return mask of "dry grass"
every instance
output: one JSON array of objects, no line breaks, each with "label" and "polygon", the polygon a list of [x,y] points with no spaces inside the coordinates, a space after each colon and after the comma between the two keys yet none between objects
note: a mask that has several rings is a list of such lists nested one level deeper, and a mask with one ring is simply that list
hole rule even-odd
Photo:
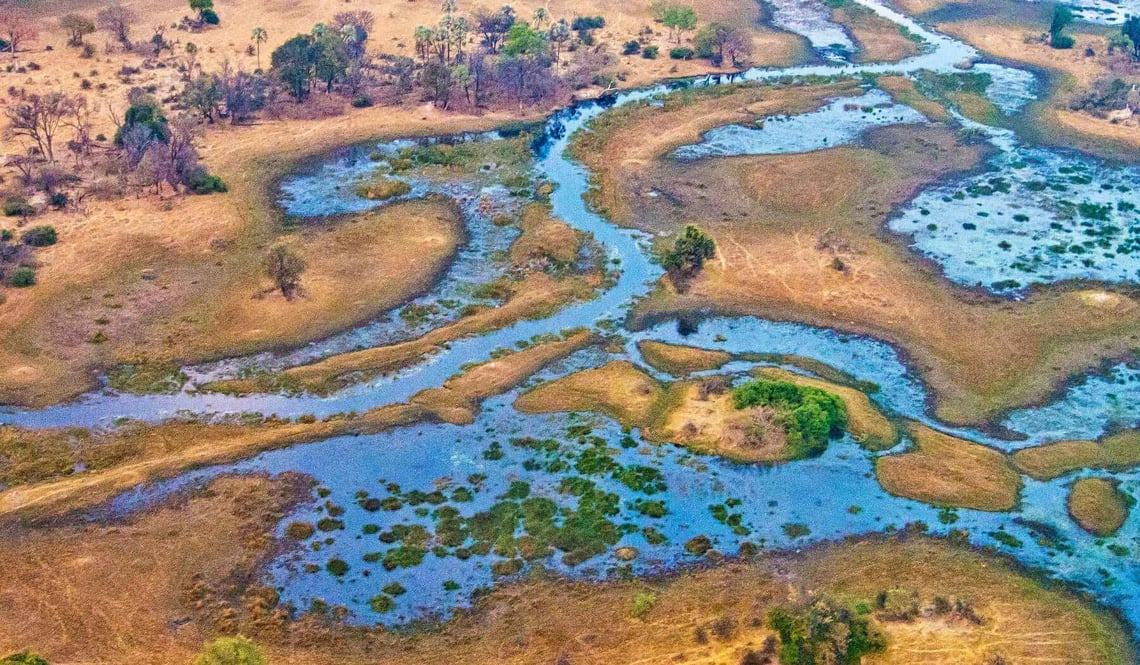
[{"label": "dry grass", "polygon": [[[446,381],[442,387],[420,391],[406,403],[378,407],[355,417],[334,417],[323,421],[293,422],[272,420],[249,426],[188,423],[139,424],[92,440],[88,445],[98,459],[107,459],[106,463],[87,472],[67,475],[76,460],[69,448],[42,447],[51,454],[50,474],[39,476],[40,482],[0,490],[0,522],[10,521],[12,517],[27,518],[61,514],[95,505],[141,483],[176,476],[190,469],[248,458],[262,451],[352,433],[373,433],[430,419],[462,424],[472,422],[483,399],[508,391],[550,363],[601,341],[589,332],[577,332],[559,341],[543,343],[477,366]],[[27,448],[24,437],[77,436],[69,433],[32,433],[6,428],[0,430],[0,445]]]},{"label": "dry grass", "polygon": [[535,203],[527,206],[523,211],[520,225],[523,233],[512,243],[509,251],[512,262],[517,266],[526,266],[537,261],[552,261],[558,264],[570,264],[577,259],[583,241],[580,233],[561,220],[553,219],[550,215],[550,207],[543,204]]},{"label": "dry grass", "polygon": [[1021,477],[1011,467],[1006,456],[985,446],[940,433],[918,424],[912,424],[908,430],[915,447],[903,453],[879,457],[875,461],[875,473],[880,484],[891,494],[943,507],[958,507],[989,511],[1008,511],[1016,506],[1022,485]]},{"label": "dry grass", "polygon": [[637,347],[644,361],[657,370],[665,372],[675,377],[684,377],[694,372],[719,369],[733,358],[726,352],[665,343],[649,340],[645,340],[638,343]]},{"label": "dry grass", "polygon": [[750,315],[801,322],[872,335],[902,347],[935,396],[937,415],[944,421],[975,424],[992,420],[1008,409],[1045,400],[1065,378],[1131,352],[1140,322],[1140,305],[1124,291],[1098,290],[1099,298],[1069,288],[1045,289],[1016,304],[956,288],[881,227],[893,208],[927,185],[981,163],[981,148],[959,144],[953,132],[940,126],[883,128],[869,133],[864,147],[850,146],[804,154],[711,159],[682,164],[664,157],[678,145],[695,141],[704,129],[743,120],[757,97],[768,97],[770,113],[784,104],[796,111],[842,91],[842,85],[786,91],[746,90],[679,106],[630,110],[584,140],[583,158],[598,175],[601,191],[593,199],[615,222],[666,235],[694,222],[713,236],[719,252],[683,294],[663,285],[634,311],[634,324],[680,313],[714,310],[731,315]]},{"label": "dry grass", "polygon": [[860,5],[849,3],[843,7],[832,10],[832,20],[846,27],[859,49],[854,58],[855,62],[863,63],[880,62],[896,62],[918,54],[918,45],[902,35],[897,24],[878,15]]},{"label": "dry grass", "polygon": [[1018,450],[1012,456],[1013,463],[1020,471],[1038,480],[1050,480],[1080,469],[1124,470],[1140,465],[1140,430],[1132,430],[1109,436],[1099,441],[1064,441]]},{"label": "dry grass", "polygon": [[655,408],[666,393],[665,388],[650,376],[627,361],[616,361],[598,368],[581,371],[541,385],[520,396],[515,403],[516,408],[526,413],[544,413],[585,411],[602,413],[627,426],[647,428],[653,425]]},{"label": "dry grass", "polygon": [[771,379],[794,382],[799,385],[814,387],[836,395],[845,403],[848,417],[848,431],[861,446],[873,451],[889,450],[899,442],[899,432],[893,423],[874,405],[866,394],[858,390],[823,380],[808,377],[778,368],[764,368],[755,373],[760,376]]},{"label": "dry grass", "polygon": [[1102,478],[1082,478],[1073,483],[1067,501],[1067,508],[1070,515],[1082,528],[1094,535],[1101,537],[1108,537],[1113,535],[1121,528],[1128,517],[1129,507],[1125,497],[1112,481]]}]

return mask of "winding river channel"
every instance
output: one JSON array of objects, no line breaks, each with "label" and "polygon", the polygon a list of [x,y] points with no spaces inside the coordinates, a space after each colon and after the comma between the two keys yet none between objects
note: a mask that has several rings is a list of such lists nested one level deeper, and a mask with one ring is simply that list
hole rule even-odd
[{"label": "winding river channel", "polygon": [[[477,589],[491,585],[510,555],[451,548],[416,556],[413,545],[509,498],[545,498],[564,513],[584,512],[586,497],[617,497],[604,513],[617,529],[606,550],[570,563],[555,557],[528,562],[586,578],[657,571],[695,560],[683,545],[694,536],[707,535],[718,550],[732,553],[745,541],[769,548],[790,548],[922,522],[934,533],[967,530],[973,542],[1003,550],[1025,563],[1088,590],[1140,627],[1140,520],[1133,516],[1115,537],[1098,540],[1067,518],[1067,486],[1087,471],[1049,482],[1026,481],[1019,505],[1012,512],[945,511],[887,494],[873,478],[873,457],[848,438],[835,442],[822,457],[772,467],[731,463],[668,446],[652,446],[606,419],[571,415],[526,416],[512,409],[515,391],[489,401],[471,426],[424,424],[369,436],[342,437],[265,453],[245,462],[193,471],[173,480],[140,486],[99,510],[123,514],[169,493],[226,473],[299,471],[319,482],[321,499],[285,520],[326,524],[306,545],[275,560],[266,574],[285,599],[307,608],[315,598],[349,607],[356,622],[396,624],[447,612],[468,603]],[[974,48],[927,28],[875,0],[856,1],[921,38],[920,54],[897,63],[854,65],[844,57],[853,44],[842,29],[799,0],[774,2],[779,25],[807,36],[824,63],[672,82],[579,103],[551,115],[536,146],[535,178],[557,185],[550,197],[553,216],[589,234],[621,276],[595,299],[570,305],[550,316],[452,342],[427,361],[389,376],[362,382],[331,395],[221,395],[193,391],[193,385],[233,375],[244,367],[287,367],[355,348],[376,346],[417,336],[443,319],[412,325],[395,315],[289,353],[267,354],[186,368],[190,384],[175,395],[129,395],[105,389],[48,409],[0,411],[0,422],[30,427],[73,425],[112,427],[119,417],[155,421],[176,417],[248,412],[285,417],[355,412],[405,400],[503,349],[578,326],[613,328],[662,274],[648,252],[650,237],[612,225],[586,206],[589,173],[565,154],[571,135],[614,107],[656,99],[679,87],[806,77],[854,77],[865,74],[961,73],[963,64],[982,60]],[[986,172],[924,190],[888,223],[956,282],[1017,299],[1028,286],[1072,279],[1133,283],[1140,279],[1140,224],[1132,208],[1140,172],[1064,151],[1020,144],[1009,130],[982,126],[959,117],[960,124],[980,130],[997,148]],[[895,349],[880,340],[810,326],[747,318],[707,318],[691,331],[666,323],[626,335],[623,353],[587,349],[546,369],[531,384],[622,358],[639,361],[636,342],[649,339],[731,351],[794,355],[819,361],[881,388],[871,397],[884,411],[1005,450],[1057,440],[1094,438],[1120,428],[1140,426],[1140,369],[1125,363],[1084,378],[1050,404],[1007,414],[1003,425],[1026,436],[1015,443],[975,431],[949,428],[931,417],[925,388]],[[854,141],[870,126],[926,122],[921,115],[870,86],[861,96],[835,99],[814,113],[765,119],[764,127],[721,127],[676,154],[684,160],[727,155],[807,152]],[[283,183],[281,204],[289,215],[309,218],[377,207],[342,185],[377,169],[369,154],[390,157],[411,141],[400,141],[348,151]],[[501,192],[413,180],[412,197],[439,192],[461,202],[470,241],[439,285],[415,302],[424,305],[457,299],[464,287],[498,277],[488,256],[507,247],[517,231],[496,227],[475,203],[483,196],[510,198]],[[655,484],[630,486],[614,474],[589,477],[596,494],[565,491],[568,471],[556,459],[587,460],[599,446],[611,449],[614,469],[654,469]],[[980,61],[972,70],[989,76],[986,94],[1005,114],[1016,114],[1036,93],[1032,74]],[[1052,221],[1072,214],[1070,200],[1097,207],[1083,236]],[[1113,474],[1123,491],[1140,497],[1140,472]],[[394,581],[404,590],[381,604],[375,600]],[[495,140],[497,133],[448,138],[463,141]],[[347,571],[327,572],[332,558],[348,563]],[[747,371],[756,363],[732,363],[723,371]],[[632,562],[615,555],[630,548],[640,553]]]}]

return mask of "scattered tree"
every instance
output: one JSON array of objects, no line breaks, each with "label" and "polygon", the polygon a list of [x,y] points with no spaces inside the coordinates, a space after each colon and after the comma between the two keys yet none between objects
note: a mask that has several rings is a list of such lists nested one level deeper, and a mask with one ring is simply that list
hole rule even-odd
[{"label": "scattered tree", "polygon": [[696,53],[699,57],[711,59],[714,65],[720,66],[727,56],[734,66],[740,67],[744,60],[751,55],[751,43],[747,35],[733,27],[718,23],[710,23],[697,32],[694,41]]},{"label": "scattered tree", "polygon": [[2,41],[7,44],[7,49],[12,53],[16,53],[23,42],[36,38],[38,32],[35,23],[23,13],[14,9],[7,9],[0,14],[0,32],[3,36]]},{"label": "scattered tree", "polygon": [[289,247],[279,243],[270,249],[265,261],[265,268],[267,274],[286,299],[291,299],[299,285],[301,276],[306,268],[304,261]]},{"label": "scattered tree", "polygon": [[1122,27],[1122,33],[1130,40],[1132,49],[1133,58],[1140,59],[1140,16],[1128,16]]},{"label": "scattered tree", "polygon": [[61,17],[59,21],[60,27],[68,33],[68,46],[81,47],[84,45],[84,37],[95,32],[96,28],[94,21],[84,16],[78,14],[70,13]]},{"label": "scattered tree", "polygon": [[268,33],[263,27],[255,27],[252,32],[251,40],[255,42],[257,62],[257,69],[261,70],[260,57],[260,46],[268,40]]},{"label": "scattered tree", "polygon": [[299,104],[307,94],[317,55],[315,41],[312,35],[299,34],[285,42],[271,54],[271,69],[278,79],[286,86],[290,93]]},{"label": "scattered tree", "polygon": [[40,155],[50,162],[55,162],[54,143],[56,135],[61,126],[65,126],[67,119],[74,115],[80,98],[74,98],[62,92],[56,91],[42,95],[33,94],[5,108],[5,114],[9,121],[9,131],[11,135],[27,137],[35,143]]},{"label": "scattered tree", "polygon": [[715,244],[713,240],[696,226],[688,225],[681,236],[675,241],[673,249],[666,254],[662,261],[662,265],[675,276],[686,277],[694,275],[702,269],[705,260],[715,257]]},{"label": "scattered tree", "polygon": [[1054,7],[1049,33],[1050,37],[1050,45],[1056,49],[1067,49],[1072,47],[1074,43],[1074,39],[1062,33],[1071,24],[1074,19],[1071,9],[1065,5],[1059,4]]},{"label": "scattered tree", "polygon": [[96,24],[98,28],[111,33],[124,47],[131,48],[130,33],[137,20],[137,16],[134,11],[116,2],[99,11],[96,16]]},{"label": "scattered tree", "polygon": [[652,5],[651,9],[656,19],[668,28],[676,43],[680,43],[682,34],[695,28],[697,24],[697,17],[696,10],[691,7],[667,2],[663,0],[659,0]]}]

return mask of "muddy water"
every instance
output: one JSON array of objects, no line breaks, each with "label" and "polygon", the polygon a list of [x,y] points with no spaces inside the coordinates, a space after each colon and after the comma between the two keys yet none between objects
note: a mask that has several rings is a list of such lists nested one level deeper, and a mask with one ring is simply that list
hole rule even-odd
[{"label": "muddy water", "polygon": [[[273,563],[267,575],[300,608],[317,599],[350,607],[357,621],[394,623],[447,612],[468,602],[475,589],[495,582],[493,566],[509,556],[464,552],[454,545],[385,567],[383,561],[397,546],[393,526],[435,544],[443,507],[466,519],[512,496],[545,497],[560,511],[584,511],[581,498],[563,485],[568,477],[586,477],[604,497],[615,497],[603,514],[621,535],[573,566],[557,555],[529,561],[576,575],[601,578],[619,569],[617,547],[637,548],[629,570],[643,572],[694,560],[683,545],[694,536],[706,535],[717,549],[731,553],[744,541],[771,548],[796,547],[824,539],[901,527],[919,520],[935,530],[966,529],[975,542],[1000,548],[1090,590],[1140,624],[1140,564],[1132,553],[1140,544],[1140,525],[1134,517],[1115,538],[1096,540],[1077,530],[1063,510],[1068,478],[1048,483],[1028,482],[1021,505],[1013,513],[946,512],[886,494],[873,479],[871,458],[847,439],[835,442],[821,458],[768,468],[691,455],[678,448],[652,446],[603,419],[521,415],[512,409],[512,394],[492,401],[470,427],[423,425],[368,437],[340,438],[268,453],[241,464],[193,472],[173,481],[140,487],[118,498],[109,509],[128,512],[161,495],[226,472],[296,470],[313,475],[328,494],[290,519],[329,523],[299,551]],[[555,216],[595,237],[621,272],[616,284],[595,300],[569,307],[548,318],[454,343],[427,363],[328,397],[264,395],[236,398],[183,391],[177,395],[133,396],[100,391],[74,403],[39,411],[11,411],[0,420],[30,426],[108,424],[120,416],[157,420],[184,412],[196,415],[248,411],[289,416],[357,411],[402,400],[501,350],[541,334],[620,320],[635,299],[645,294],[661,271],[648,257],[646,237],[608,224],[584,205],[589,173],[563,155],[570,135],[612,107],[652,99],[678,84],[668,84],[577,105],[553,115],[539,144],[535,176],[558,184],[551,200]],[[620,357],[637,358],[633,343],[646,337],[728,350],[791,354],[822,361],[881,388],[873,397],[888,412],[930,423],[924,389],[891,347],[875,340],[813,327],[748,319],[711,319],[684,334],[666,325],[632,335],[625,353],[609,355],[592,349],[544,372],[546,380]],[[1077,435],[1092,436],[1135,421],[1140,405],[1135,369],[1124,366],[1076,386],[1050,406],[1010,414],[1006,424],[1038,442]],[[746,72],[735,80],[773,80],[787,77],[956,71],[953,66],[976,57],[976,51],[871,0],[863,0],[870,9],[922,36],[931,48],[901,63],[864,65],[845,63]],[[301,215],[332,214],[367,205],[337,189],[354,170],[371,166],[350,158],[302,175],[285,185],[285,205]],[[1002,274],[995,265],[978,267],[979,246],[958,235],[939,246],[923,247],[953,278],[992,283]],[[865,112],[837,132],[834,113],[785,120],[806,135],[847,142],[863,127],[914,118],[904,106],[885,113]],[[381,322],[285,357],[265,356],[253,360],[268,365],[321,357],[356,344],[379,343],[414,331],[388,328]],[[1014,113],[1028,94],[1025,76],[992,67],[989,95],[1001,109]],[[741,150],[798,151],[822,146],[785,139],[766,144],[767,127],[735,138],[708,136],[708,144],[738,142]],[[476,274],[488,253],[506,242],[467,211],[473,229],[469,267]],[[597,472],[598,455],[619,469],[656,468],[665,487],[633,489],[611,472]],[[1071,174],[1045,155],[1034,161],[1006,137],[1012,157],[994,170],[1051,169],[1050,178]],[[389,595],[392,611],[376,612],[369,602],[393,581],[407,590]],[[952,194],[941,215],[949,219],[974,210]],[[225,376],[237,363],[192,369],[192,377]],[[543,452],[510,443],[524,436],[555,442]],[[1034,274],[1043,281],[1068,278],[1069,263]],[[1056,241],[1052,228],[1016,251]],[[1120,474],[1123,490],[1140,491],[1136,474]],[[581,460],[593,456],[594,465],[559,467],[555,459]],[[334,557],[349,565],[343,576],[326,571]],[[728,79],[710,76],[687,85],[716,85]],[[449,191],[460,199],[487,193],[459,189]],[[1133,279],[1135,275],[1096,273],[1097,278]],[[394,499],[373,511],[367,499]],[[396,142],[368,150],[393,151],[403,144]],[[992,141],[1003,141],[1000,131],[987,129]],[[977,433],[965,432],[971,438],[999,445]],[[430,296],[445,299],[450,284]],[[917,245],[926,237],[912,230]]]}]

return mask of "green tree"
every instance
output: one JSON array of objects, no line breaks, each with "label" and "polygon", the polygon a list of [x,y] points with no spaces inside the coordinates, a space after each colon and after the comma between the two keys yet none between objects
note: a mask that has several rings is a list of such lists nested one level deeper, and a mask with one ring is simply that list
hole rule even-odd
[{"label": "green tree", "polygon": [[673,249],[664,256],[662,263],[664,267],[676,276],[686,277],[693,275],[701,270],[705,261],[715,256],[715,244],[712,238],[693,225],[688,225],[681,236],[675,241]]},{"label": "green tree", "polygon": [[550,46],[545,34],[533,28],[525,22],[521,21],[513,24],[507,33],[502,49],[503,55],[508,57],[537,56],[545,54]]},{"label": "green tree", "polygon": [[251,39],[255,43],[257,62],[257,69],[261,70],[260,57],[260,48],[262,44],[268,40],[268,33],[263,27],[255,27],[252,32]]},{"label": "green tree", "polygon": [[1130,40],[1132,48],[1132,54],[1134,58],[1140,59],[1140,17],[1136,16],[1129,16],[1122,26],[1122,33]]},{"label": "green tree", "polygon": [[298,34],[273,51],[271,58],[271,70],[282,83],[286,85],[290,93],[298,103],[306,96],[310,79],[313,73],[317,52],[313,35]]},{"label": "green tree", "polygon": [[320,33],[315,40],[315,54],[313,64],[313,71],[316,77],[326,83],[326,92],[331,92],[334,82],[344,76],[347,71],[350,61],[347,45],[339,33],[329,31]]},{"label": "green tree", "polygon": [[655,17],[668,28],[675,41],[679,44],[682,33],[694,29],[697,23],[698,17],[695,9],[691,7],[661,1],[654,3],[651,9]]},{"label": "green tree", "polygon": [[199,21],[204,21],[204,14],[208,11],[213,11],[214,7],[213,0],[188,0],[190,9],[198,13]]},{"label": "green tree", "polygon": [[84,16],[78,14],[70,13],[61,17],[59,21],[60,27],[68,33],[68,45],[73,46],[82,46],[84,43],[84,37],[95,32],[96,28],[94,21]]},{"label": "green tree", "polygon": [[239,635],[235,637],[224,637],[218,638],[207,644],[193,662],[193,665],[266,665],[267,661],[261,650],[252,640]]},{"label": "green tree", "polygon": [[1064,5],[1058,4],[1054,8],[1049,30],[1050,40],[1050,44],[1053,48],[1060,49],[1065,49],[1073,47],[1073,39],[1061,33],[1072,23],[1074,19],[1073,14],[1070,8]]},{"label": "green tree", "polygon": [[306,268],[306,264],[292,249],[285,245],[280,244],[272,247],[267,256],[264,264],[266,273],[285,297],[290,300],[300,283],[300,279]]}]

